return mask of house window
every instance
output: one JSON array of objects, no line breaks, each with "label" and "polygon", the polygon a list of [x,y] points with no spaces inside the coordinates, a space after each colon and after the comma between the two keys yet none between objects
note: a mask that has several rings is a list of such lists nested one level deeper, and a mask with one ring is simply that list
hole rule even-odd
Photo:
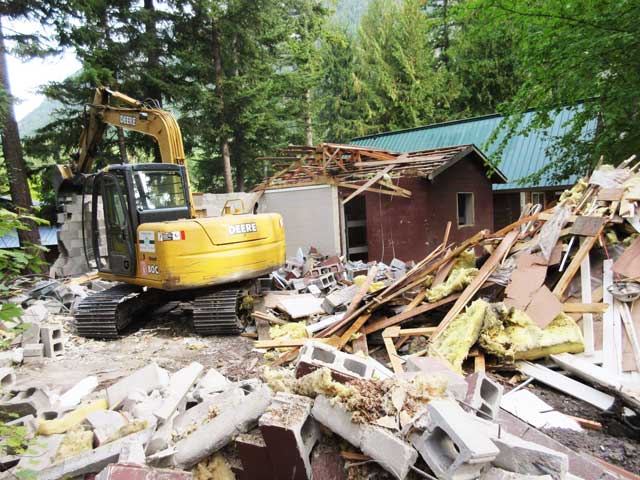
[{"label": "house window", "polygon": [[458,223],[458,227],[465,226],[469,226],[474,224],[474,198],[473,193],[465,193],[457,193],[457,201]]},{"label": "house window", "polygon": [[542,206],[544,209],[545,203],[545,199],[544,192],[532,192],[532,202],[534,205],[538,204]]}]

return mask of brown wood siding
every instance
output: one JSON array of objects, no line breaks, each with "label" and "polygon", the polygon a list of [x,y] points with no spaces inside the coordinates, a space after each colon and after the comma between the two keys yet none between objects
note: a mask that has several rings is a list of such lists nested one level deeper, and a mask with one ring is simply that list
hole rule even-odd
[{"label": "brown wood siding", "polygon": [[521,209],[520,206],[520,192],[511,192],[509,193],[494,193],[493,199],[494,219],[495,228],[500,229],[519,219]]},{"label": "brown wood siding", "polygon": [[[381,260],[386,263],[390,262],[394,256],[403,260],[420,260],[442,242],[447,220],[452,222],[450,241],[461,241],[482,229],[493,229],[493,205],[491,185],[479,163],[468,158],[460,161],[435,178],[433,182],[417,177],[407,177],[400,179],[399,186],[412,191],[412,198],[407,199],[369,192],[365,193],[366,199],[367,227],[369,260]],[[474,226],[457,227],[457,192],[469,192],[474,194]]]}]

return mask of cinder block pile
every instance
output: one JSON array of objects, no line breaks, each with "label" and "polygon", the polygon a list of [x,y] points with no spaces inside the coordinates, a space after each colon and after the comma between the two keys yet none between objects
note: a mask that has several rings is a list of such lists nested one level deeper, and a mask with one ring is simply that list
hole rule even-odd
[{"label": "cinder block pile", "polygon": [[[51,267],[51,273],[56,277],[63,277],[85,273],[91,270],[92,266],[87,263],[84,248],[82,214],[83,216],[83,195],[74,193],[60,198],[59,207],[61,211],[57,215],[57,223],[61,226],[58,235],[58,244],[60,253],[58,258]],[[106,232],[103,217],[98,215],[100,243],[104,245]],[[90,223],[91,205],[91,196],[85,196],[84,205],[86,221]],[[99,199],[98,204],[101,210],[101,203]]]}]

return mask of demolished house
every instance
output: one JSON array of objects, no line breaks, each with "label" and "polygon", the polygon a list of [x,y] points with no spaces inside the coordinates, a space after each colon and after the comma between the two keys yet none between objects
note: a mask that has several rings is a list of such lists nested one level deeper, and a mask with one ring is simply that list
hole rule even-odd
[{"label": "demolished house", "polygon": [[[315,147],[292,146],[282,150],[284,157],[263,157],[281,169],[253,190],[264,193],[259,201],[262,211],[279,212],[284,218],[288,252],[290,256],[299,248],[313,245],[326,254],[344,254],[351,260],[379,259],[388,262],[395,258],[417,261],[437,247],[441,238],[442,226],[451,220],[452,226],[450,234],[452,241],[459,241],[484,229],[493,230],[492,183],[506,183],[505,178],[474,145],[419,151],[402,154],[386,150],[348,145],[323,143]],[[290,164],[282,169],[283,162]]]},{"label": "demolished house", "polygon": [[[90,376],[65,391],[21,384],[19,371],[10,368],[28,348],[55,352],[56,330],[49,328],[52,290],[30,289],[14,302],[32,305],[22,321],[36,326],[13,340],[24,347],[5,353],[0,380],[3,388],[0,410],[12,415],[4,420],[25,430],[26,452],[7,444],[0,466],[7,478],[98,478],[260,479],[435,478],[442,480],[537,478],[559,480],[633,479],[625,464],[615,465],[558,442],[558,431],[579,434],[585,429],[604,430],[609,422],[635,442],[638,438],[640,347],[638,343],[640,280],[640,175],[633,157],[615,168],[603,166],[565,192],[554,207],[524,217],[495,233],[485,229],[460,240],[453,240],[451,224],[442,224],[440,244],[418,261],[365,262],[323,253],[316,248],[299,249],[280,270],[261,280],[251,299],[255,326],[248,325],[243,335],[255,338],[254,348],[265,358],[259,379],[248,375],[232,379],[194,360],[170,371],[153,363],[108,382]],[[526,387],[541,383],[602,413],[598,421],[556,410]],[[74,290],[67,285],[56,294],[72,309]],[[65,353],[61,351],[40,361],[59,361]]]}]

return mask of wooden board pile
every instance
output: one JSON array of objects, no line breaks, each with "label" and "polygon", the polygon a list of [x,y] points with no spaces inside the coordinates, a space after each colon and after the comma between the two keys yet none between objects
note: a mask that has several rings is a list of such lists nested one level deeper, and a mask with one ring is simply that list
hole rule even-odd
[{"label": "wooden board pile", "polygon": [[[368,344],[374,342],[380,331],[394,373],[402,373],[405,360],[397,351],[410,337],[427,337],[427,348],[407,353],[411,356],[436,356],[448,360],[456,370],[460,370],[464,359],[473,355],[477,369],[484,369],[484,354],[492,365],[511,365],[529,376],[605,409],[619,396],[630,405],[637,407],[636,393],[640,392],[640,347],[638,336],[640,325],[640,308],[634,308],[633,300],[640,294],[640,239],[636,239],[640,226],[640,164],[632,157],[616,167],[602,166],[562,195],[557,203],[543,211],[528,209],[518,221],[496,232],[482,231],[458,244],[448,242],[449,224],[442,243],[401,277],[374,294],[368,292],[377,272],[371,268],[367,279],[349,303],[340,320],[314,334],[313,339],[347,351],[368,353]],[[276,364],[282,364],[295,359],[302,341],[297,339],[276,344],[257,343],[257,347],[292,347],[279,355]],[[544,366],[527,360],[552,359],[556,365],[589,383],[609,389],[610,393],[604,393]],[[273,314],[264,319],[274,321]]]}]

